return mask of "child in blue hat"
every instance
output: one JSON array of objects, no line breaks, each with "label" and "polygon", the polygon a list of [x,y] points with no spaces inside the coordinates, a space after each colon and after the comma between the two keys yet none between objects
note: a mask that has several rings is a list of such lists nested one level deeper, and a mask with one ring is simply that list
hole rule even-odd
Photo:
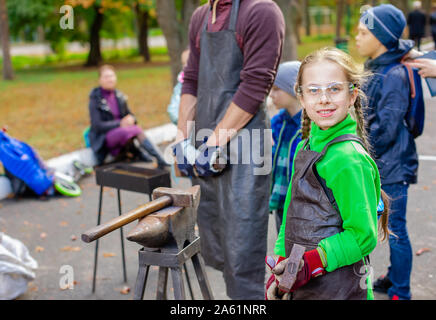
[{"label": "child in blue hat", "polygon": [[271,125],[274,144],[272,150],[273,158],[272,177],[269,207],[271,212],[276,212],[276,222],[277,232],[279,232],[283,217],[283,208],[291,176],[292,164],[296,147],[301,140],[301,107],[297,100],[294,88],[297,76],[301,63],[298,61],[291,61],[280,64],[278,70],[277,75],[270,94],[273,103],[280,111],[271,120]]},{"label": "child in blue hat", "polygon": [[412,266],[412,250],[406,224],[406,211],[409,185],[417,182],[418,157],[414,137],[405,124],[405,116],[409,108],[410,90],[409,79],[405,69],[401,64],[401,60],[415,46],[413,41],[400,39],[406,25],[405,15],[398,9],[392,5],[383,4],[370,9],[362,14],[356,38],[356,45],[360,55],[367,57],[364,68],[373,74],[366,85],[362,88],[368,98],[368,108],[365,116],[368,126],[369,139],[376,162],[380,172],[382,188],[391,199],[389,223],[389,228],[394,235],[389,236],[390,252],[390,266],[386,275],[379,278],[374,284],[374,291],[387,293],[391,299],[411,299],[410,286],[410,277]]}]

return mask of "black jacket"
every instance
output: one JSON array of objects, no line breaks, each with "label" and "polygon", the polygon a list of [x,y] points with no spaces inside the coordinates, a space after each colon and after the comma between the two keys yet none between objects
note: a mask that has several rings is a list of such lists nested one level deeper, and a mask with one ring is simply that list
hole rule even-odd
[{"label": "black jacket", "polygon": [[[115,119],[106,100],[102,97],[101,88],[97,87],[90,92],[89,110],[91,125],[89,136],[91,148],[97,157],[97,162],[101,165],[108,152],[105,146],[105,137],[107,132],[120,126],[120,120]],[[121,118],[129,114],[132,114],[129,109],[127,103],[127,97],[122,92],[115,90],[116,97],[119,108]]]},{"label": "black jacket", "polygon": [[407,19],[407,23],[409,27],[409,37],[413,39],[413,38],[418,37],[423,37],[425,32],[425,27],[427,22],[427,18],[425,14],[421,11],[419,10],[415,10],[411,12],[410,12]]},{"label": "black jacket", "polygon": [[[363,88],[368,100],[368,107],[365,112],[368,128],[369,138],[375,160],[379,169],[382,184],[388,184],[402,182],[417,183],[418,157],[415,142],[405,123],[405,116],[409,106],[410,92],[409,80],[404,67],[399,62],[403,56],[413,48],[414,42],[410,40],[400,40],[400,45],[395,49],[387,52],[373,60],[368,60],[365,64],[365,69],[370,70],[374,74]],[[399,64],[393,67],[384,76],[384,70],[394,62]]]}]

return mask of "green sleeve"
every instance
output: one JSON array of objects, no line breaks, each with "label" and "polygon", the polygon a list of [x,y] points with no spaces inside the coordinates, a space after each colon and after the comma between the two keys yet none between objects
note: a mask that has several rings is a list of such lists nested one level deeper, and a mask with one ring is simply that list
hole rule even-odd
[{"label": "green sleeve", "polygon": [[275,246],[274,251],[275,254],[280,256],[285,257],[285,235],[286,215],[287,209],[289,206],[291,199],[291,192],[292,180],[294,173],[294,164],[295,158],[297,154],[304,144],[304,140],[297,145],[296,151],[294,154],[292,165],[291,180],[290,178],[291,183],[289,184],[285,201],[283,212],[283,219]]},{"label": "green sleeve", "polygon": [[321,177],[325,179],[328,187],[331,189],[336,200],[343,222],[343,231],[339,233],[322,240],[319,245],[323,248],[326,253],[327,259],[327,266],[326,271],[330,272],[343,266],[352,264],[360,260],[371,252],[375,248],[377,241],[377,215],[376,210],[380,193],[380,184],[378,171],[373,162],[368,159],[363,155],[359,154],[359,156],[350,158],[345,162],[339,158],[335,164],[332,158],[332,163],[321,168],[317,168]]}]

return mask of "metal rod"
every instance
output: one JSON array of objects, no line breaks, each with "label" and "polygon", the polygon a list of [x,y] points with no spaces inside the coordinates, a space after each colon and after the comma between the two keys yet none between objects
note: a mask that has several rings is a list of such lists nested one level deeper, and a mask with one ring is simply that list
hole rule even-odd
[{"label": "metal rod", "polygon": [[[95,248],[94,262],[93,281],[92,289],[92,293],[95,293],[96,281],[97,264],[98,260],[99,241],[97,240]],[[103,190],[103,186],[100,187],[99,203],[98,216],[97,221],[97,225],[101,224],[100,223],[101,217],[102,204]]]},{"label": "metal rod", "polygon": [[[121,226],[120,230],[121,244],[122,258],[123,270],[123,274],[124,282],[127,282],[126,265],[125,254],[124,245],[124,241],[123,230]],[[120,189],[117,189],[118,202],[118,206],[119,216],[123,215],[122,214],[121,204]]]},{"label": "metal rod", "polygon": [[188,287],[190,294],[192,300],[196,300],[194,298],[193,291],[191,286],[190,279],[189,277],[187,268],[186,264],[187,263],[183,264],[186,278]]}]

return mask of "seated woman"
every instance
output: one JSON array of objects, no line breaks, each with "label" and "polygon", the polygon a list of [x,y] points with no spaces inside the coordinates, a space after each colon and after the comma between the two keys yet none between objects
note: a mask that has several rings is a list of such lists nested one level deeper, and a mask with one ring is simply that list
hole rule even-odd
[{"label": "seated woman", "polygon": [[98,164],[102,164],[108,153],[114,156],[118,156],[123,149],[137,137],[140,146],[138,151],[142,159],[148,162],[152,161],[150,155],[156,158],[159,169],[168,165],[150,141],[146,137],[142,128],[138,126],[135,118],[128,108],[126,96],[116,89],[117,79],[114,67],[107,65],[102,65],[99,70],[99,87],[94,88],[90,93],[89,114],[90,112],[91,126],[89,136],[91,147],[97,158]]}]

